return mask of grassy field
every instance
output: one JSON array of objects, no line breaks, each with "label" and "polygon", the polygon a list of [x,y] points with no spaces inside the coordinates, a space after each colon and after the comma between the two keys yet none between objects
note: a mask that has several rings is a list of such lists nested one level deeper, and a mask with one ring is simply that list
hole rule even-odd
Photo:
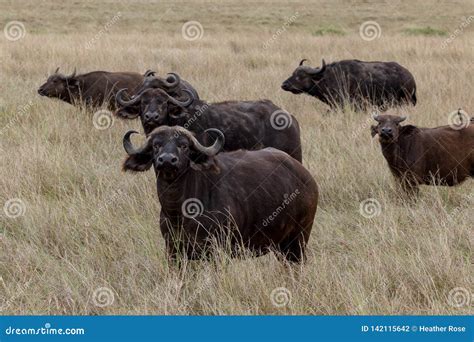
[{"label": "grassy field", "polygon": [[[370,137],[371,113],[338,112],[326,114],[327,107],[313,98],[282,92],[280,85],[304,57],[312,65],[349,58],[400,62],[413,73],[417,82],[419,105],[398,111],[409,116],[408,123],[430,127],[448,124],[448,114],[462,106],[471,116],[474,111],[474,30],[472,1],[392,1],[256,2],[228,1],[217,4],[212,2],[90,1],[0,1],[0,27],[14,20],[23,23],[18,41],[12,32],[0,35],[0,205],[5,207],[0,213],[0,314],[473,314],[474,265],[473,248],[474,196],[472,179],[455,188],[423,187],[417,202],[409,202],[399,194],[381,153],[378,141]],[[161,75],[173,70],[194,85],[203,99],[210,101],[268,98],[297,117],[302,129],[304,162],[319,184],[321,197],[309,246],[308,262],[300,267],[283,266],[274,255],[254,259],[232,260],[222,253],[215,262],[196,262],[189,264],[184,275],[168,269],[163,241],[158,226],[159,209],[153,172],[135,175],[120,172],[125,153],[120,142],[126,129],[141,129],[140,122],[115,119],[110,128],[99,130],[92,114],[66,104],[37,96],[36,89],[58,65],[64,73],[98,70],[143,72],[151,67]],[[189,21],[198,21],[202,27],[194,41],[183,39],[182,26]],[[358,33],[362,24],[370,20],[379,24],[374,37]],[[362,208],[369,198],[374,205]]]}]

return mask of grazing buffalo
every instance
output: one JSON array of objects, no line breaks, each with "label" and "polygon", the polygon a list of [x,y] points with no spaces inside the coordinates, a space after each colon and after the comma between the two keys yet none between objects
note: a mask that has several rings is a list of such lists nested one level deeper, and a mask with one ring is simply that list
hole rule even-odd
[{"label": "grazing buffalo", "polygon": [[[149,89],[162,89],[172,96],[178,98],[185,96],[184,89],[186,89],[192,92],[194,98],[199,99],[198,91],[186,81],[181,79],[176,73],[169,73],[166,78],[158,77],[154,71],[149,70],[145,73],[143,83],[136,90],[131,92],[127,89],[122,89],[121,94],[126,91],[133,95],[132,98],[137,96]],[[135,104],[133,105],[128,105],[122,106],[117,110],[116,115],[125,119],[135,119],[140,113],[140,104]],[[120,94],[119,98],[123,98]]]},{"label": "grazing buffalo", "polygon": [[121,96],[122,90],[117,93],[117,102],[124,107],[140,105],[139,115],[146,135],[150,134],[154,128],[164,125],[173,126],[182,126],[195,133],[200,143],[206,143],[209,136],[204,132],[210,128],[217,128],[226,134],[224,151],[232,151],[240,149],[255,150],[267,147],[272,147],[282,150],[301,162],[302,155],[299,124],[296,118],[275,105],[270,100],[248,101],[231,101],[209,104],[193,97],[192,90],[182,89],[188,95],[187,99],[177,100],[161,89],[148,89],[126,102]]},{"label": "grazing buffalo", "polygon": [[194,259],[209,255],[211,243],[217,243],[230,248],[231,253],[238,253],[240,246],[249,249],[258,256],[272,250],[280,252],[290,261],[300,262],[304,257],[304,252],[312,227],[318,200],[318,187],[312,176],[301,164],[284,152],[271,148],[254,151],[219,152],[224,144],[224,135],[218,130],[211,130],[218,136],[212,146],[204,147],[191,132],[182,127],[161,126],[150,133],[142,148],[134,148],[129,138],[135,131],[128,131],[123,138],[123,144],[128,156],[123,165],[124,171],[146,171],[153,166],[156,176],[158,197],[161,205],[160,226],[171,261],[179,256]]},{"label": "grazing buffalo", "polygon": [[91,108],[100,107],[103,103],[107,103],[107,107],[111,110],[116,110],[115,96],[118,90],[123,88],[134,89],[138,88],[143,82],[144,76],[138,73],[128,72],[114,72],[96,71],[84,74],[78,75],[74,72],[68,76],[58,73],[59,67],[38,90],[39,95],[48,97],[57,98],[70,104],[84,106]]},{"label": "grazing buffalo", "polygon": [[323,58],[321,67],[315,68],[303,65],[303,59],[290,78],[283,82],[282,89],[296,94],[306,93],[329,105],[333,109],[337,107],[343,108],[345,104],[350,104],[355,110],[365,110],[370,107],[386,108],[390,106],[398,106],[408,104],[416,105],[416,85],[413,75],[405,68],[394,62],[367,62],[356,60],[345,60],[328,64],[326,64]]},{"label": "grazing buffalo", "polygon": [[393,175],[400,180],[403,187],[408,193],[417,193],[419,184],[455,186],[470,177],[474,177],[474,123],[463,128],[455,129],[450,126],[444,126],[433,128],[421,128],[410,125],[399,125],[407,118],[393,115],[377,115],[373,118],[378,122],[377,126],[371,126],[372,137],[378,134],[383,154]]}]

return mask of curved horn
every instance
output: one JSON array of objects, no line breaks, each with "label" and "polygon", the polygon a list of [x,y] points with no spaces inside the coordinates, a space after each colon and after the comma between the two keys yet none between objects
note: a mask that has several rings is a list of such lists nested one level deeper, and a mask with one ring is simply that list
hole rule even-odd
[{"label": "curved horn", "polygon": [[180,83],[181,81],[180,76],[175,73],[168,73],[167,77],[163,82],[166,87],[170,89],[177,87]]},{"label": "curved horn", "polygon": [[322,59],[322,64],[321,68],[311,68],[306,72],[311,75],[316,75],[322,73],[326,70],[326,64],[324,59]]},{"label": "curved horn", "polygon": [[206,147],[199,143],[199,141],[188,131],[186,130],[182,132],[193,142],[195,148],[200,152],[210,157],[214,156],[218,153],[219,153],[222,148],[224,145],[225,141],[225,137],[223,133],[219,130],[214,128],[209,129],[205,130],[205,133],[212,132],[214,132],[218,134],[218,136],[216,140],[212,146]]},{"label": "curved horn", "polygon": [[128,155],[133,155],[141,153],[146,148],[147,144],[146,143],[143,147],[136,149],[135,149],[129,137],[133,134],[139,134],[138,132],[133,130],[128,130],[130,131],[127,131],[123,138],[123,146],[125,150]]},{"label": "curved horn", "polygon": [[193,103],[194,99],[194,95],[191,91],[187,89],[183,89],[183,92],[187,93],[189,96],[189,98],[188,99],[184,101],[180,101],[172,97],[168,94],[166,94],[168,97],[170,102],[182,107],[188,107]]},{"label": "curved horn", "polygon": [[155,76],[156,72],[152,70],[148,69],[144,74],[144,77],[153,76]]},{"label": "curved horn", "polygon": [[406,120],[407,118],[407,116],[403,116],[397,119],[397,123],[400,123]]},{"label": "curved horn", "polygon": [[148,89],[145,90],[141,92],[132,98],[131,100],[127,101],[123,99],[122,95],[127,89],[128,88],[123,88],[118,91],[116,95],[116,100],[118,104],[124,107],[128,106],[132,106],[136,104],[140,101],[141,97]]},{"label": "curved horn", "polygon": [[302,59],[299,64],[299,66],[302,66],[305,61],[307,61],[307,59]]},{"label": "curved horn", "polygon": [[76,69],[75,67],[73,73],[69,76],[68,77],[68,78],[72,78],[76,76]]},{"label": "curved horn", "polygon": [[379,115],[375,113],[373,113],[372,117],[375,121],[380,122],[379,119]]}]

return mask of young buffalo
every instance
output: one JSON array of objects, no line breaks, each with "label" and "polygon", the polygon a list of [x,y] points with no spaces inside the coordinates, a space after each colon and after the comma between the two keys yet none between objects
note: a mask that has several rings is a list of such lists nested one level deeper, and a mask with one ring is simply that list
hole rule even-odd
[{"label": "young buffalo", "polygon": [[455,186],[470,177],[474,177],[474,124],[461,129],[455,129],[449,126],[444,126],[433,128],[420,128],[410,125],[399,125],[407,118],[391,115],[375,115],[373,119],[379,122],[377,126],[371,126],[372,137],[378,134],[383,154],[393,175],[399,179],[404,189],[410,193],[417,193],[419,184]]},{"label": "young buffalo", "polygon": [[78,75],[74,72],[68,76],[58,73],[59,69],[58,67],[54,74],[50,76],[44,84],[39,87],[38,94],[42,96],[57,98],[73,105],[85,106],[91,108],[95,108],[100,107],[103,103],[107,103],[107,107],[111,110],[117,109],[115,98],[116,93],[122,88],[135,89],[139,87],[143,82],[144,76],[138,73],[128,72],[114,72],[96,71],[84,74]]},{"label": "young buffalo", "polygon": [[346,102],[357,110],[365,110],[370,107],[374,106],[382,108],[411,104],[416,105],[416,85],[413,75],[405,68],[394,62],[368,62],[356,60],[345,60],[328,64],[323,60],[321,67],[315,68],[304,65],[302,60],[291,76],[282,85],[282,89],[297,94],[306,93],[317,98],[332,108],[338,107],[343,108]]},{"label": "young buffalo", "polygon": [[151,132],[143,146],[135,150],[129,138],[135,131],[128,131],[122,140],[128,156],[123,165],[125,171],[145,171],[153,166],[156,176],[158,197],[161,205],[160,226],[171,260],[175,260],[180,254],[190,259],[196,259],[208,255],[210,244],[214,242],[230,247],[233,253],[238,253],[240,247],[244,247],[259,255],[264,254],[270,250],[280,251],[289,261],[299,262],[303,259],[305,249],[312,227],[318,200],[318,188],[311,174],[297,161],[282,151],[271,148],[254,151],[219,152],[224,144],[224,135],[216,129],[211,129],[218,137],[212,146],[205,147],[199,143],[192,133],[182,127],[162,126]]}]

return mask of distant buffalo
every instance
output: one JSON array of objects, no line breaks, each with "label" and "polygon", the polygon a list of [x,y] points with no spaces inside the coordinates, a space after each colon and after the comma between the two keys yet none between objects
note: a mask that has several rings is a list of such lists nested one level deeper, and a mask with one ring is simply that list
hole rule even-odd
[{"label": "distant buffalo", "polygon": [[[149,134],[157,127],[165,125],[172,126],[182,126],[195,133],[200,143],[205,143],[208,136],[205,131],[210,128],[217,128],[226,134],[224,151],[232,151],[240,149],[255,150],[267,147],[272,147],[282,150],[301,162],[302,154],[299,124],[295,117],[278,107],[269,100],[245,101],[228,101],[216,103],[208,103],[193,97],[193,91],[185,88],[181,91],[188,97],[181,96],[180,101],[161,89],[147,89],[128,101],[124,100],[121,91],[117,94],[117,102],[125,108],[129,108],[138,105],[140,109],[135,117],[140,116],[145,133]],[[116,113],[120,116],[120,110]],[[126,118],[132,118],[129,114]]]},{"label": "distant buffalo", "polygon": [[38,95],[56,98],[71,104],[91,108],[96,108],[101,106],[105,103],[110,110],[116,110],[115,96],[118,90],[123,88],[134,89],[138,88],[142,84],[144,77],[142,74],[131,72],[114,72],[96,71],[84,74],[78,75],[74,72],[68,76],[58,73],[59,68],[50,76],[44,84],[39,87],[38,91]]},{"label": "distant buffalo", "polygon": [[[176,73],[169,73],[166,78],[156,76],[156,72],[149,70],[144,74],[144,78],[141,85],[135,89],[122,89],[118,98],[123,99],[123,93],[127,93],[133,98],[140,95],[148,89],[162,89],[171,96],[176,98],[187,97],[183,90],[186,89],[192,92],[193,98],[199,99],[198,93],[192,85],[185,80],[182,80]],[[116,113],[117,116],[127,119],[135,119],[140,113],[140,105],[136,103],[134,104],[124,105],[120,105]]]},{"label": "distant buffalo", "polygon": [[258,256],[272,250],[279,251],[288,261],[299,262],[304,259],[305,250],[312,228],[318,201],[318,187],[311,174],[297,161],[284,152],[271,148],[254,151],[219,152],[224,144],[225,137],[219,130],[211,130],[218,134],[216,141],[209,147],[203,146],[192,133],[181,127],[161,126],[149,134],[145,143],[139,148],[134,148],[129,138],[134,131],[127,132],[122,140],[128,156],[123,165],[124,171],[146,171],[153,166],[156,176],[158,197],[161,205],[160,226],[171,261],[179,258],[196,259],[208,256],[214,243],[229,249],[233,256],[247,248]]},{"label": "distant buffalo", "polygon": [[371,127],[372,137],[378,134],[383,154],[393,175],[400,180],[403,187],[409,193],[416,193],[420,184],[453,186],[458,184],[470,177],[474,177],[474,119],[464,127],[457,129],[447,126],[432,128],[421,128],[411,125],[399,125],[407,118],[391,115],[380,115],[373,118],[379,124]]},{"label": "distant buffalo", "polygon": [[417,101],[416,96],[416,85],[413,75],[405,68],[394,62],[367,62],[356,60],[345,60],[328,64],[326,64],[323,58],[321,67],[315,68],[303,65],[304,58],[292,74],[282,85],[282,89],[297,94],[306,93],[329,105],[332,109],[336,107],[343,108],[345,104],[350,104],[355,110],[366,110],[370,107],[378,107],[384,109],[390,106],[399,106],[409,104],[415,105]]}]

